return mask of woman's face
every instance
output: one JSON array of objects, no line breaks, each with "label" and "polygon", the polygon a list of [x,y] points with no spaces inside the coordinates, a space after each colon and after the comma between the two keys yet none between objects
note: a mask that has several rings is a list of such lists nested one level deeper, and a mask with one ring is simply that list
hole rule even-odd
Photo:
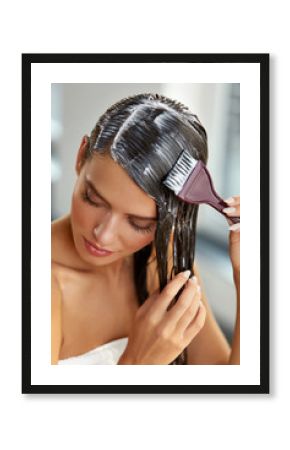
[{"label": "woman's face", "polygon": [[[72,197],[71,214],[71,224],[75,246],[78,253],[83,260],[95,266],[107,265],[136,252],[151,242],[155,236],[157,212],[155,201],[140,189],[128,175],[123,168],[119,165],[107,154],[96,154],[81,166],[82,148],[81,144],[76,167],[78,176]],[[94,251],[89,244],[113,252],[109,254],[100,251]]]}]

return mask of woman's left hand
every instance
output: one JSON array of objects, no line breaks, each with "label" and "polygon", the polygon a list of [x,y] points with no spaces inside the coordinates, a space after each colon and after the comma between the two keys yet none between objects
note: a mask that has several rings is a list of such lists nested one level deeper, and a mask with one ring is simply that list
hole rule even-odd
[{"label": "woman's left hand", "polygon": [[[240,223],[229,226],[230,230],[229,241],[229,252],[233,269],[234,274],[239,274],[240,270]],[[229,218],[232,216],[240,216],[240,196],[233,196],[229,199],[225,200],[225,201],[229,206],[222,211],[226,213]],[[227,219],[229,224],[230,225],[231,223],[229,219]]]}]

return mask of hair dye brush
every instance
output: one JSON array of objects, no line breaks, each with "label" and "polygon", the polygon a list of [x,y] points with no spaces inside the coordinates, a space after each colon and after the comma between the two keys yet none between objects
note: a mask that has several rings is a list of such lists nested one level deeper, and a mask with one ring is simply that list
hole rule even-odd
[{"label": "hair dye brush", "polygon": [[214,188],[210,174],[204,163],[200,160],[196,160],[187,150],[184,150],[179,157],[174,166],[169,173],[163,183],[165,185],[175,193],[177,197],[186,202],[192,204],[200,204],[205,203],[213,207],[234,224],[240,222],[240,217],[229,217],[222,210],[229,206],[217,193]]}]

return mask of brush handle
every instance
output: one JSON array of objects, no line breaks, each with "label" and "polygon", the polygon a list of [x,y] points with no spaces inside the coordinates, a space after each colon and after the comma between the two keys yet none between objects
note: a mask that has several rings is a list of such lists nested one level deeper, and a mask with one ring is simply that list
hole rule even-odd
[{"label": "brush handle", "polygon": [[234,224],[240,223],[240,217],[236,216],[231,216],[233,217],[226,216],[226,218],[230,220],[232,222],[231,225]]},{"label": "brush handle", "polygon": [[211,206],[222,214],[230,221],[232,225],[240,222],[240,218],[237,216],[231,217],[226,215],[223,211],[223,209],[229,207],[229,206],[218,194],[215,189],[209,172],[205,164],[200,160],[196,164],[194,169],[188,178],[178,196],[180,198],[189,203],[195,203],[200,204],[204,203]]},{"label": "brush handle", "polygon": [[218,200],[213,202],[211,201],[206,203],[208,204],[214,208],[226,217],[226,219],[227,219],[232,222],[231,225],[233,224],[240,223],[240,217],[238,216],[229,216],[221,210],[230,206],[220,198],[216,192],[215,191],[216,200]]}]

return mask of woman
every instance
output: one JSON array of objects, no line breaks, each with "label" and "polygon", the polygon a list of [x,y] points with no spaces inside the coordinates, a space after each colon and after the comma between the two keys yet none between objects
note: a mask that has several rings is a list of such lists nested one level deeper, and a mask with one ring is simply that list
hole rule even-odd
[{"label": "woman", "polygon": [[[178,199],[162,182],[175,163],[182,150],[186,148],[194,158],[207,162],[207,135],[199,120],[182,104],[157,94],[140,94],[122,100],[111,107],[101,116],[90,136],[84,136],[80,145],[76,162],[77,179],[72,198],[71,213],[52,223],[52,364],[239,364],[239,229],[230,231],[230,254],[237,293],[237,318],[232,350],[218,325],[201,288],[202,284],[194,258],[196,225],[199,205],[189,205]],[[230,207],[225,210],[229,217],[239,215],[239,197],[235,196],[227,202]]]}]

